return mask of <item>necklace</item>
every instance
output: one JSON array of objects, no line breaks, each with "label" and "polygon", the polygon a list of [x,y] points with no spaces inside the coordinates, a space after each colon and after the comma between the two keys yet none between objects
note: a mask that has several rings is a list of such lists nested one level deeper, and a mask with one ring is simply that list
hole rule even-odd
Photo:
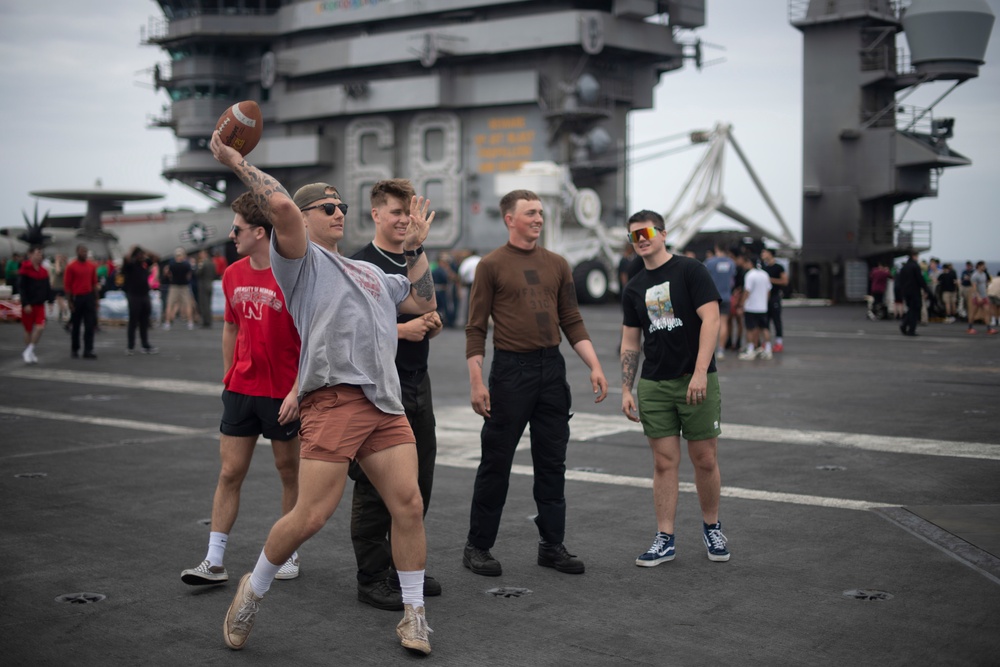
[{"label": "necklace", "polygon": [[373,242],[372,247],[380,254],[384,257],[391,263],[396,266],[404,269],[407,265],[405,259],[402,263],[398,262],[387,254],[382,250]]}]

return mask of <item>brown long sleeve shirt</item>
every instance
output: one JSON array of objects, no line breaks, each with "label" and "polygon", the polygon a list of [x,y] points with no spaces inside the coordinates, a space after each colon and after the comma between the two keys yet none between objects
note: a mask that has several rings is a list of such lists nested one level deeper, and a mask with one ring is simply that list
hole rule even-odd
[{"label": "brown long sleeve shirt", "polygon": [[531,250],[522,250],[508,243],[485,256],[478,265],[469,300],[469,321],[466,328],[466,358],[484,354],[489,318],[494,322],[493,341],[495,349],[513,352],[527,352],[557,346],[561,343],[560,328],[572,345],[590,338],[580,314],[570,268],[565,259],[559,255],[537,246]]}]

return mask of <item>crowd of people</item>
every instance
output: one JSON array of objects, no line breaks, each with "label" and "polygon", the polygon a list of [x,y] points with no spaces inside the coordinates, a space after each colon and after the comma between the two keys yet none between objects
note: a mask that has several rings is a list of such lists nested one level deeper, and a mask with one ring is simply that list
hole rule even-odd
[{"label": "crowd of people", "polygon": [[954,265],[932,257],[925,261],[919,260],[919,254],[913,251],[902,265],[890,267],[887,262],[880,262],[870,270],[869,279],[868,317],[874,320],[892,317],[901,321],[900,330],[905,336],[917,336],[917,324],[965,322],[969,335],[978,334],[977,324],[982,323],[988,335],[1000,334],[1000,280],[990,274],[984,261],[967,261],[960,275]]},{"label": "crowd of people", "polygon": [[[21,355],[26,364],[38,364],[36,347],[47,324],[53,321],[71,335],[71,358],[96,359],[94,336],[100,329],[98,318],[101,300],[107,298],[109,293],[123,293],[129,305],[125,355],[134,355],[137,331],[143,354],[156,354],[159,350],[149,343],[149,330],[158,324],[168,331],[173,321],[181,317],[192,330],[198,324],[203,328],[211,328],[213,324],[212,299],[214,283],[225,271],[228,263],[223,253],[201,250],[193,262],[180,247],[169,260],[162,260],[146,249],[135,246],[119,261],[108,259],[95,261],[87,244],[78,244],[75,258],[70,262],[63,254],[46,257],[41,246],[31,246],[26,254],[14,253],[4,263],[4,281],[20,305],[21,321],[25,328],[25,349]],[[157,321],[152,295],[163,305]]]}]

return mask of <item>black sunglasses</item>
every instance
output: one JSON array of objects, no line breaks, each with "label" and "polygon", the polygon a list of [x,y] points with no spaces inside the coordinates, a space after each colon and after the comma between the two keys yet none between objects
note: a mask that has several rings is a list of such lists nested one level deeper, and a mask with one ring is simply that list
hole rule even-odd
[{"label": "black sunglasses", "polygon": [[242,231],[252,229],[253,225],[246,227],[240,227],[234,224],[231,229],[231,232],[235,235],[237,238]]},{"label": "black sunglasses", "polygon": [[300,209],[303,212],[314,209],[323,209],[327,216],[332,216],[335,210],[339,209],[345,216],[348,209],[348,205],[342,202],[341,204],[325,203],[316,205]]}]

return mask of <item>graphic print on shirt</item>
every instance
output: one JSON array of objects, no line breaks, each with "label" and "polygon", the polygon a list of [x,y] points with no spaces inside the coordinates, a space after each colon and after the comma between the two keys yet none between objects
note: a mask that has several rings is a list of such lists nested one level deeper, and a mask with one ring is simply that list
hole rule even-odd
[{"label": "graphic print on shirt", "polygon": [[344,263],[345,273],[360,287],[377,301],[381,293],[381,286],[374,272],[366,267],[364,262],[358,263]]},{"label": "graphic print on shirt", "polygon": [[241,305],[243,317],[249,320],[262,320],[263,307],[271,307],[278,315],[284,310],[282,301],[276,291],[265,287],[257,286],[238,286],[234,288],[231,303],[234,309]]},{"label": "graphic print on shirt", "polygon": [[649,288],[645,294],[645,303],[650,322],[649,334],[664,329],[670,331],[677,327],[683,326],[683,322],[675,316],[670,295],[670,282],[668,281]]}]

